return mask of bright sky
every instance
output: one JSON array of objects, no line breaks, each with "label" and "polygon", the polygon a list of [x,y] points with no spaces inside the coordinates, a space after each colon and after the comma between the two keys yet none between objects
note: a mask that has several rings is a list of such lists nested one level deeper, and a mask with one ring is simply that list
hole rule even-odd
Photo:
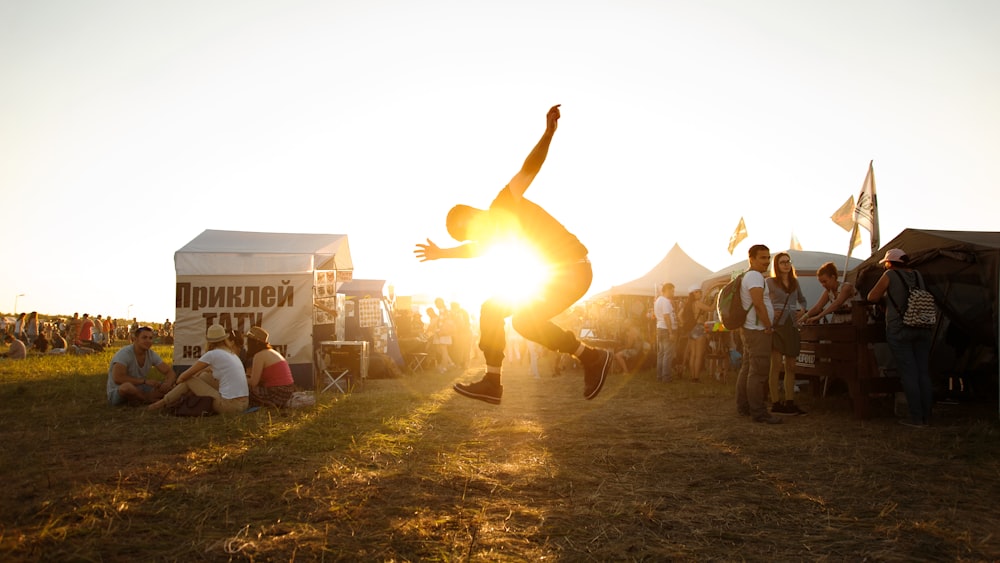
[{"label": "bright sky", "polygon": [[[542,132],[547,108],[561,102],[562,119],[545,166],[526,195],[546,207],[589,247],[595,271],[592,293],[642,276],[676,244],[712,271],[742,259],[753,242],[785,250],[794,231],[806,250],[846,253],[849,235],[828,218],[861,187],[870,159],[874,162],[883,243],[905,228],[997,230],[1000,139],[1000,2],[986,1],[849,0],[561,1],[364,0],[262,1],[0,0],[0,189],[4,227],[0,309],[71,315],[75,311],[159,321],[174,317],[174,252],[206,229],[348,234],[357,278],[389,279],[399,294],[425,292],[451,299],[472,298],[482,279],[516,275],[516,271],[488,272],[469,261],[418,263],[411,251],[426,238],[448,245],[443,216],[455,202],[485,207],[516,171]],[[742,215],[750,235],[730,257],[726,243]],[[854,255],[867,258],[867,239]]]}]

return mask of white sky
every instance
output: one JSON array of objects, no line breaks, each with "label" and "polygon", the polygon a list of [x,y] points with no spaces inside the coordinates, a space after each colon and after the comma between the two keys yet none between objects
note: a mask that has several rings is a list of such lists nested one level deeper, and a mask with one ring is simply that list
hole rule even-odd
[{"label": "white sky", "polygon": [[[785,250],[793,231],[806,249],[846,253],[849,235],[828,218],[847,198],[859,192],[870,160],[874,162],[883,243],[905,228],[997,230],[997,156],[1000,151],[1000,3],[992,1],[612,0],[471,2],[459,0],[254,1],[0,0],[0,211],[4,219],[0,311],[27,311],[128,315],[152,322],[174,317],[174,252],[205,229],[348,234],[358,278],[388,279],[400,294],[422,292],[463,300],[484,276],[499,277],[467,261],[418,263],[411,252],[425,237],[448,244],[443,215],[456,202],[485,207],[516,171],[542,132],[547,107],[561,102],[563,116],[545,167],[526,195],[546,207],[589,247],[595,271],[592,293],[638,277],[658,263],[675,242],[712,271],[741,259],[752,242]],[[730,257],[725,246],[741,215],[751,236]],[[854,254],[866,258],[867,240]]]}]

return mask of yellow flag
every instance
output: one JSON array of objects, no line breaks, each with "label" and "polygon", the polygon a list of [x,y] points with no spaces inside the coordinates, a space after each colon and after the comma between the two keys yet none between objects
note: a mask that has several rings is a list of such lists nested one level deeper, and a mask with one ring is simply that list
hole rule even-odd
[{"label": "yellow flag", "polygon": [[853,229],[854,236],[852,242],[852,249],[857,247],[861,244],[862,240],[860,229]]},{"label": "yellow flag", "polygon": [[794,232],[791,235],[791,241],[790,239],[789,249],[799,251],[803,250],[800,242]]},{"label": "yellow flag", "polygon": [[739,223],[734,232],[731,236],[729,242],[728,250],[731,255],[738,244],[743,240],[747,238],[748,234],[743,217],[741,217]]},{"label": "yellow flag", "polygon": [[847,231],[851,231],[854,227],[854,216],[855,204],[853,196],[850,196],[848,200],[830,217],[840,227]]}]

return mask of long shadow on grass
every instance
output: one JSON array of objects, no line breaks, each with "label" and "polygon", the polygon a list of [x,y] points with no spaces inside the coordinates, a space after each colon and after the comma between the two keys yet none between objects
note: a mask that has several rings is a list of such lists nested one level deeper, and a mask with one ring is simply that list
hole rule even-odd
[{"label": "long shadow on grass", "polygon": [[[774,428],[741,421],[732,414],[731,388],[719,384],[658,386],[648,374],[614,377],[595,401],[583,401],[580,374],[535,380],[515,367],[506,374],[504,403],[497,407],[459,397],[448,389],[455,378],[429,374],[411,379],[371,381],[365,389],[346,397],[323,395],[316,409],[188,420],[124,409],[110,410],[96,401],[81,401],[64,416],[47,415],[41,431],[23,423],[7,443],[30,451],[16,468],[29,475],[16,483],[34,487],[17,510],[4,509],[3,551],[24,558],[129,560],[134,559],[380,560],[467,559],[493,560],[842,559],[865,553],[887,561],[923,554],[988,554],[997,542],[955,544],[945,526],[928,522],[922,530],[902,524],[903,494],[924,484],[888,485],[864,464],[872,449],[857,447],[859,437],[884,448],[907,445],[898,439],[885,441],[886,425],[835,424],[839,419],[816,415]],[[926,460],[923,452],[910,450],[887,469],[893,477]],[[991,514],[982,494],[961,497],[983,513]],[[40,450],[55,450],[60,460],[41,462]],[[996,454],[985,454],[983,461],[995,470]],[[938,467],[963,478],[954,466]],[[867,496],[850,504],[845,496]],[[790,453],[792,443],[808,449]]]}]

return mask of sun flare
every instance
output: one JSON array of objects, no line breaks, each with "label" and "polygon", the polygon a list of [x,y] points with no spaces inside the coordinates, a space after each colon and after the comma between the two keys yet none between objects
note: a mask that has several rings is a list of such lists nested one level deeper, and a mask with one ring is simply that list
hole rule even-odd
[{"label": "sun flare", "polygon": [[550,276],[550,266],[531,245],[519,240],[507,239],[491,245],[482,256],[484,271],[499,272],[498,276],[487,278],[483,290],[490,295],[503,299],[515,307],[522,305],[537,295]]}]

